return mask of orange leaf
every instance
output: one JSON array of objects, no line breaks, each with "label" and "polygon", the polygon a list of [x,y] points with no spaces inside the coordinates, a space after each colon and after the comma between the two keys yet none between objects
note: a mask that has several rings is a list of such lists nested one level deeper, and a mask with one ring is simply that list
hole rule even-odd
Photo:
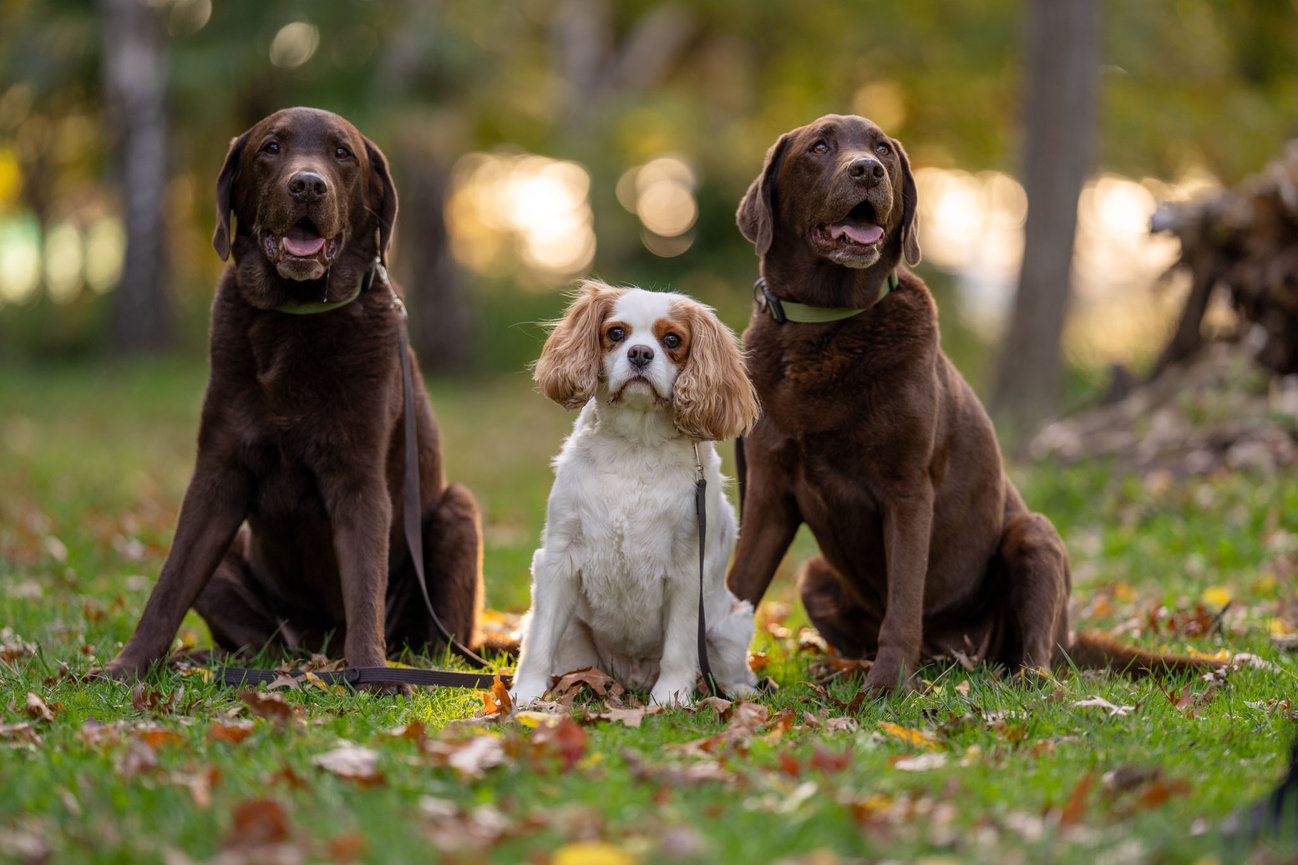
[{"label": "orange leaf", "polygon": [[931,750],[938,749],[938,741],[934,735],[926,731],[904,727],[888,722],[881,721],[878,726],[889,736],[910,745]]},{"label": "orange leaf", "polygon": [[1086,798],[1093,783],[1093,773],[1089,771],[1084,774],[1063,806],[1060,817],[1060,826],[1075,826],[1080,824],[1084,815],[1086,804]]},{"label": "orange leaf", "polygon": [[513,704],[507,689],[499,677],[495,675],[490,691],[479,692],[483,705],[483,713],[487,716],[502,714],[509,714],[513,708]]},{"label": "orange leaf", "polygon": [[206,735],[209,742],[225,742],[236,744],[244,740],[255,729],[255,723],[250,720],[244,719],[242,720],[235,720],[229,723],[212,723],[207,730]]}]

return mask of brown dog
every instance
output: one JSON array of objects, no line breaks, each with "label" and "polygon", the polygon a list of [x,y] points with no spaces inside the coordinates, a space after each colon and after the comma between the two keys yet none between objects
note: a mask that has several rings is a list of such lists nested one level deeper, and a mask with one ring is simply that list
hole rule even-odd
[{"label": "brown dog", "polygon": [[866,118],[830,115],[783,135],[767,153],[765,165],[740,204],[736,218],[743,235],[755,244],[766,289],[742,338],[764,413],[742,445],[746,476],[740,539],[727,583],[739,598],[758,604],[801,522],[809,525],[822,551],[800,574],[800,592],[809,617],[831,645],[848,656],[876,655],[865,686],[883,692],[908,678],[922,657],[956,651],[1018,670],[1062,662],[1065,649],[1076,662],[1150,671],[1188,662],[1123,648],[1093,635],[1069,645],[1070,568],[1064,545],[1049,519],[1030,512],[1005,473],[991,422],[973,391],[939,348],[936,305],[922,281],[898,264],[918,264],[915,185],[903,147]]},{"label": "brown dog", "polygon": [[[397,198],[383,153],[345,120],[327,111],[294,107],[269,116],[233,141],[217,181],[217,224],[212,244],[223,260],[232,255],[213,302],[210,339],[210,378],[202,410],[195,470],[183,502],[172,548],[132,638],[103,672],[118,678],[136,678],[167,651],[184,615],[192,605],[208,623],[217,643],[230,650],[274,644],[342,652],[349,666],[383,666],[389,650],[437,643],[402,532],[404,449],[399,289],[385,279],[380,265],[396,222]],[[443,624],[464,643],[473,640],[481,601],[481,535],[476,504],[467,489],[444,481],[438,432],[416,365],[414,386],[425,566],[431,598]]]}]

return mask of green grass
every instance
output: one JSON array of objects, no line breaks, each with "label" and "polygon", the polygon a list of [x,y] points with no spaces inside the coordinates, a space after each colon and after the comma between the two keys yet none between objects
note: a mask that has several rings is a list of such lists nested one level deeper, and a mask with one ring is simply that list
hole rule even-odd
[{"label": "green grass", "polygon": [[[820,728],[811,720],[842,717],[858,683],[836,678],[825,696],[806,683],[824,656],[799,649],[793,572],[815,547],[803,533],[776,582],[756,645],[782,689],[762,701],[779,722],[708,752],[678,747],[728,728],[710,710],[653,714],[638,728],[587,719],[568,756],[544,732],[513,723],[465,726],[482,704],[472,692],[436,690],[405,701],[310,688],[285,695],[302,717],[284,728],[262,717],[238,744],[213,738],[231,716],[252,717],[238,695],[191,672],[159,670],[146,686],[171,707],[152,708],[128,686],[59,678],[61,662],[77,674],[111,657],[132,628],[165,555],[189,471],[205,369],[179,361],[122,366],[0,367],[0,630],[0,767],[0,861],[131,862],[260,861],[231,839],[241,805],[299,861],[651,862],[888,861],[1033,863],[1290,861],[1295,848],[1234,846],[1217,831],[1222,820],[1265,794],[1283,773],[1294,724],[1298,663],[1270,641],[1271,622],[1298,623],[1298,483],[1293,476],[1220,475],[1149,490],[1103,465],[1011,467],[1030,504],[1055,519],[1071,548],[1079,625],[1111,629],[1144,646],[1255,653],[1272,667],[1236,670],[1222,681],[1133,682],[1114,676],[1066,672],[1055,681],[1011,683],[991,670],[930,663],[916,692],[860,707],[851,721]],[[552,459],[573,418],[536,394],[523,373],[482,381],[429,383],[443,430],[449,475],[474,489],[485,516],[487,605],[517,611],[527,606],[527,566],[542,526]],[[344,740],[377,751],[377,784],[345,779],[312,764]],[[500,736],[503,763],[463,778],[445,759],[470,736]],[[180,638],[201,648],[210,642],[201,620],[190,614]],[[426,726],[429,746],[387,733],[416,719]],[[1194,633],[1227,595],[1232,600],[1218,632]],[[889,735],[884,723],[929,734],[933,749]],[[26,708],[29,692],[48,703],[54,720],[33,719]],[[1128,789],[1104,780],[1108,771],[1146,770]],[[1119,715],[1079,703],[1095,696],[1129,710]],[[723,778],[692,783],[688,773],[707,770]],[[599,839],[616,851],[580,846]],[[279,806],[288,827],[273,826]]]}]

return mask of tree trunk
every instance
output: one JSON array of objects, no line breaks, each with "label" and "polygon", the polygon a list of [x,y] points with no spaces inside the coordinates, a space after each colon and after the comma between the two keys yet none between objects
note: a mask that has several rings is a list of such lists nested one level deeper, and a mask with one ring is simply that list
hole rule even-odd
[{"label": "tree trunk", "polygon": [[394,161],[400,168],[402,187],[398,230],[399,250],[393,261],[398,279],[409,299],[411,339],[416,348],[422,369],[440,373],[462,371],[470,365],[474,355],[473,309],[466,294],[464,281],[452,256],[444,209],[449,179],[449,162],[444,156],[412,135],[406,134],[400,138]]},{"label": "tree trunk", "polygon": [[120,179],[125,209],[126,247],[121,281],[115,293],[110,343],[113,352],[130,353],[168,348],[173,342],[173,321],[167,286],[164,210],[167,178],[165,89],[166,63],[156,12],[142,0],[100,0],[102,23],[103,91],[110,140],[116,141],[120,155]]},{"label": "tree trunk", "polygon": [[1027,43],[1024,177],[1029,206],[1025,230],[1025,248],[1011,322],[1004,342],[992,397],[993,412],[1020,424],[1039,419],[1057,407],[1061,392],[1061,338],[1069,299],[1078,198],[1089,164],[1096,100],[1101,4],[1095,0],[1034,0],[1030,5]]}]

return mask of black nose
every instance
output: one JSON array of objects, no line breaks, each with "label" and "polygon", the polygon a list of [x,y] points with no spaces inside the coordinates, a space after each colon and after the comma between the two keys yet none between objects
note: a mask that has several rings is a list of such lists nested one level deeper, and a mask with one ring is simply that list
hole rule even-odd
[{"label": "black nose", "polygon": [[867,157],[860,157],[851,162],[848,168],[848,172],[851,177],[862,180],[871,185],[885,177],[885,169],[881,162],[873,158]]},{"label": "black nose", "polygon": [[288,190],[293,199],[306,203],[311,203],[325,196],[329,190],[328,185],[324,178],[314,172],[306,171],[300,171],[290,177],[288,183]]},{"label": "black nose", "polygon": [[632,366],[637,369],[643,369],[651,363],[654,357],[654,352],[652,348],[644,345],[634,345],[628,351],[628,358]]}]

